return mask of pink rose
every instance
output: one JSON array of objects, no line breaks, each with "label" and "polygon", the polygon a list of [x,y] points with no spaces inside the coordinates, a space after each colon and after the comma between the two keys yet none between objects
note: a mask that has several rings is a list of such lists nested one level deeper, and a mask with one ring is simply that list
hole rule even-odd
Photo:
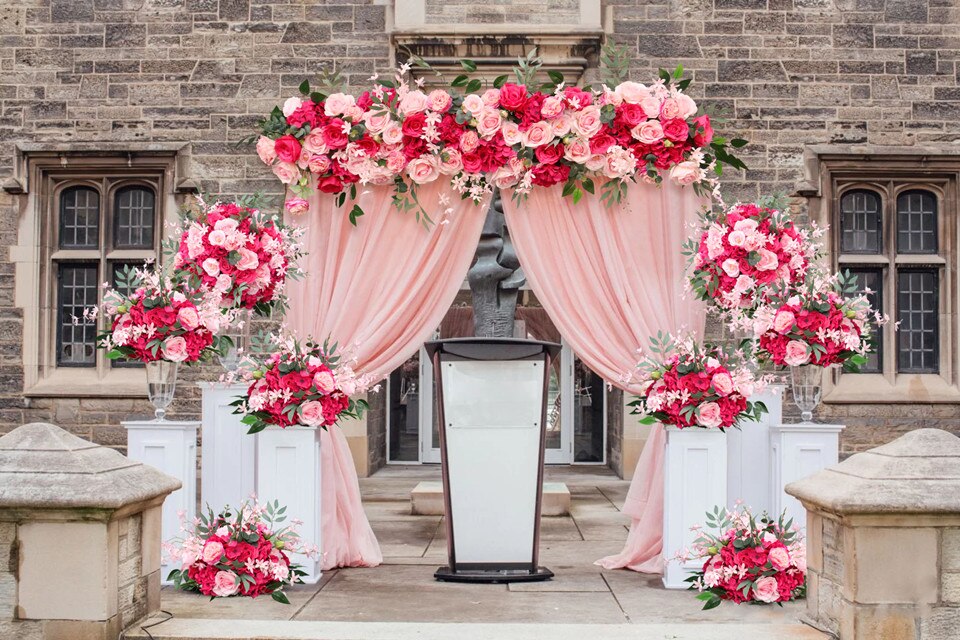
[{"label": "pink rose", "polygon": [[386,167],[392,174],[399,174],[404,168],[406,164],[406,158],[400,151],[393,151],[386,157]]},{"label": "pink rose", "polygon": [[462,168],[462,158],[460,152],[453,148],[446,148],[440,153],[439,172],[445,175],[454,175],[460,172]]},{"label": "pink rose", "polygon": [[424,111],[428,108],[430,100],[421,90],[407,92],[401,100],[399,104],[399,110],[402,114],[407,115]]},{"label": "pink rose", "polygon": [[675,98],[668,98],[663,101],[660,110],[660,116],[664,119],[671,119],[681,117],[681,106]]},{"label": "pink rose", "polygon": [[771,563],[773,568],[779,571],[787,569],[791,563],[789,554],[786,548],[782,547],[775,547],[769,551],[768,559]]},{"label": "pink rose", "polygon": [[586,166],[588,170],[593,171],[598,171],[602,169],[606,166],[606,155],[597,153],[599,154],[593,154],[586,162]]},{"label": "pink rose", "polygon": [[217,221],[214,225],[214,229],[216,229],[228,233],[235,231],[239,225],[238,221],[234,218],[224,218]]},{"label": "pink rose", "polygon": [[565,113],[560,116],[551,120],[550,123],[555,137],[562,137],[567,135],[572,130],[573,118],[567,113]]},{"label": "pink rose", "polygon": [[616,87],[615,92],[625,103],[638,104],[646,98],[650,97],[650,91],[643,85],[636,82],[628,81],[622,83]]},{"label": "pink rose", "polygon": [[775,603],[779,598],[779,591],[777,582],[775,578],[771,576],[765,576],[757,580],[754,584],[754,600],[766,603]]},{"label": "pink rose", "polygon": [[575,114],[573,124],[573,130],[581,136],[590,139],[599,132],[602,126],[602,122],[600,118],[600,109],[594,104],[583,109]]},{"label": "pink rose", "polygon": [[297,216],[301,215],[309,210],[309,203],[306,199],[298,197],[293,197],[286,200],[285,205],[286,210],[292,215]]},{"label": "pink rose", "polygon": [[557,117],[564,111],[564,102],[562,98],[555,96],[550,96],[543,100],[541,107],[541,114],[544,119],[551,119]]},{"label": "pink rose", "polygon": [[452,103],[451,97],[445,90],[437,89],[428,94],[429,108],[436,112],[444,113],[449,109]]},{"label": "pink rose", "polygon": [[727,241],[731,246],[742,247],[746,239],[745,232],[736,229],[728,234]]},{"label": "pink rose", "polygon": [[270,165],[277,158],[274,141],[269,138],[261,135],[258,140],[256,147],[257,154],[264,163]]},{"label": "pink rose", "polygon": [[694,100],[687,95],[682,93],[680,93],[674,96],[679,108],[679,117],[686,119],[691,117],[696,114],[698,108]]},{"label": "pink rose", "polygon": [[580,164],[586,163],[591,156],[591,151],[589,141],[580,137],[575,137],[566,146],[564,152],[564,156],[568,161]]},{"label": "pink rose", "polygon": [[694,161],[684,161],[674,166],[670,173],[670,177],[680,185],[689,185],[702,179],[702,171],[698,163]]},{"label": "pink rose", "polygon": [[412,160],[406,167],[406,171],[411,180],[417,184],[425,184],[433,181],[437,179],[439,175],[439,168],[436,159],[431,155],[423,155]]},{"label": "pink rose", "polygon": [[552,141],[553,137],[553,132],[552,127],[549,123],[541,121],[531,125],[523,135],[523,142],[526,147],[533,148],[546,144]]},{"label": "pink rose", "polygon": [[288,117],[296,111],[302,104],[302,100],[298,97],[294,96],[286,100],[282,108],[282,112],[285,117]]},{"label": "pink rose", "polygon": [[395,122],[390,122],[384,129],[381,134],[382,140],[389,145],[399,144],[403,138],[403,132],[401,126]]},{"label": "pink rose", "polygon": [[279,162],[273,166],[273,172],[282,183],[287,184],[292,184],[298,181],[300,177],[300,171],[296,164],[287,162]]},{"label": "pink rose", "polygon": [[226,234],[223,230],[217,229],[213,229],[209,234],[207,239],[211,245],[221,247],[225,244],[226,240]]},{"label": "pink rose", "polygon": [[499,130],[502,122],[500,111],[491,107],[487,107],[481,111],[477,118],[477,130],[479,134],[485,138],[490,138]]},{"label": "pink rose", "polygon": [[351,95],[340,93],[335,93],[328,96],[324,104],[324,114],[329,117],[334,117],[342,115],[351,107],[355,105],[355,98]]},{"label": "pink rose", "polygon": [[736,260],[732,258],[725,260],[721,263],[721,267],[728,277],[734,278],[740,274],[739,262]]},{"label": "pink rose", "polygon": [[793,326],[796,319],[794,314],[791,310],[783,309],[776,313],[773,324],[773,327],[776,332],[780,334],[786,334]]},{"label": "pink rose", "polygon": [[475,94],[470,94],[465,96],[461,107],[467,112],[474,116],[480,113],[487,105],[485,105],[482,98]]},{"label": "pink rose", "polygon": [[722,422],[722,417],[721,410],[718,404],[714,402],[707,402],[699,407],[699,412],[698,425],[709,428],[715,428],[720,426]]},{"label": "pink rose", "polygon": [[792,560],[794,565],[801,573],[805,574],[807,571],[806,546],[802,544],[795,546],[793,552],[793,556]]},{"label": "pink rose", "polygon": [[182,307],[178,312],[178,320],[183,328],[189,330],[195,330],[200,324],[200,319],[197,310],[193,307]]},{"label": "pink rose", "polygon": [[750,218],[746,218],[738,221],[734,224],[734,229],[745,233],[749,233],[757,229],[759,223],[754,219]]},{"label": "pink rose", "polygon": [[521,142],[523,138],[523,134],[520,132],[519,127],[515,122],[506,121],[502,123],[500,129],[501,135],[504,141],[508,146],[512,146]]},{"label": "pink rose", "polygon": [[204,260],[201,264],[202,268],[206,274],[212,277],[216,277],[220,272],[219,260],[211,257]]},{"label": "pink rose", "polygon": [[660,122],[656,120],[649,120],[638,125],[631,130],[631,133],[634,138],[644,144],[651,145],[659,141],[663,138],[663,131]]},{"label": "pink rose", "polygon": [[755,284],[754,279],[744,274],[742,274],[738,277],[733,290],[739,293],[744,293],[751,290]]},{"label": "pink rose", "polygon": [[779,262],[776,254],[766,249],[759,249],[760,258],[756,265],[756,269],[760,271],[767,271],[776,269],[779,265]]},{"label": "pink rose", "polygon": [[720,396],[729,396],[733,391],[733,382],[729,373],[725,372],[720,372],[713,375],[711,383],[713,387]]},{"label": "pink rose", "polygon": [[308,167],[310,171],[318,175],[326,174],[331,169],[331,160],[325,155],[312,155],[308,162]]},{"label": "pink rose", "polygon": [[239,248],[240,258],[235,266],[239,270],[251,270],[256,269],[259,264],[259,260],[257,255],[255,252],[243,247]]},{"label": "pink rose", "polygon": [[325,395],[330,394],[335,388],[336,383],[333,373],[329,371],[325,371],[321,370],[314,375],[313,382],[316,389],[321,393]]},{"label": "pink rose", "polygon": [[208,540],[204,546],[202,551],[201,558],[203,562],[209,565],[213,565],[219,562],[224,552],[224,548],[222,543],[216,540]]},{"label": "pink rose", "polygon": [[659,117],[661,106],[661,100],[655,96],[650,95],[641,100],[639,104],[649,118],[655,118]]},{"label": "pink rose", "polygon": [[307,426],[320,426],[324,424],[323,406],[320,401],[313,400],[305,402],[300,408],[301,414],[301,423]]},{"label": "pink rose", "polygon": [[302,143],[303,149],[309,154],[325,154],[328,150],[322,134],[319,130],[313,130],[305,137]]},{"label": "pink rose", "polygon": [[806,344],[800,341],[795,340],[791,340],[786,345],[784,353],[784,362],[790,366],[797,366],[807,364],[809,357],[808,348]]},{"label": "pink rose", "polygon": [[519,180],[519,174],[514,171],[510,168],[506,166],[502,166],[497,169],[493,175],[494,184],[501,189],[509,188],[515,186]]},{"label": "pink rose", "polygon": [[371,111],[364,114],[364,120],[367,131],[372,134],[381,134],[391,122],[391,116],[389,112],[384,110],[375,112]]},{"label": "pink rose", "polygon": [[477,149],[479,145],[479,137],[475,131],[467,130],[462,134],[460,141],[460,150],[464,153],[471,153]]},{"label": "pink rose", "polygon": [[239,591],[240,585],[236,575],[232,572],[228,571],[219,571],[215,576],[214,581],[213,594],[219,597],[227,597],[235,595]]},{"label": "pink rose", "polygon": [[486,90],[482,95],[482,99],[485,105],[492,107],[496,107],[499,105],[500,95],[500,90],[495,88],[491,88]]},{"label": "pink rose", "polygon": [[184,362],[188,357],[188,353],[186,340],[181,336],[175,336],[165,339],[161,347],[161,351],[164,359],[173,362]]}]

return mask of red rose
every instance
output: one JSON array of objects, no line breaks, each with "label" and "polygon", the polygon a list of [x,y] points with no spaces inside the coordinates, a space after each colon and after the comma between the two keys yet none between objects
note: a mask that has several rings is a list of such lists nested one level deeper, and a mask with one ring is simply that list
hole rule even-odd
[{"label": "red rose", "polygon": [[699,147],[704,147],[710,144],[713,138],[714,132],[708,115],[703,115],[693,120],[695,130],[694,143]]},{"label": "red rose", "polygon": [[370,91],[364,91],[356,100],[356,105],[362,109],[366,110],[373,105],[373,101],[370,95]]},{"label": "red rose", "polygon": [[664,135],[667,139],[676,142],[681,142],[686,140],[689,135],[689,126],[686,121],[680,118],[673,118],[661,123]]},{"label": "red rose", "polygon": [[468,173],[479,173],[482,169],[483,162],[479,154],[472,152],[473,153],[462,154],[461,157],[464,169]]},{"label": "red rose", "polygon": [[593,103],[593,94],[578,87],[571,86],[564,89],[564,96],[570,105],[580,109],[581,109]]},{"label": "red rose", "polygon": [[343,131],[345,122],[338,118],[334,118],[325,126],[320,130],[325,144],[332,149],[340,149],[346,147],[349,140],[347,134]]},{"label": "red rose", "polygon": [[538,161],[544,164],[553,164],[563,157],[564,150],[564,146],[561,142],[555,145],[543,145],[535,149],[535,154]]},{"label": "red rose", "polygon": [[628,127],[634,127],[647,119],[646,113],[640,105],[631,103],[622,103],[617,109],[617,117]]},{"label": "red rose", "polygon": [[365,136],[356,142],[358,149],[362,151],[366,157],[374,157],[379,150],[379,145],[369,136]]},{"label": "red rose", "polygon": [[417,138],[422,136],[425,125],[425,116],[423,112],[419,112],[407,116],[404,120],[401,127],[403,134],[410,137]]},{"label": "red rose", "polygon": [[602,132],[590,139],[590,151],[594,154],[603,154],[612,146],[617,142],[613,137],[606,133]]},{"label": "red rose", "polygon": [[343,186],[342,182],[338,176],[326,176],[318,180],[318,189],[322,192],[332,194],[338,193],[342,190]]},{"label": "red rose", "polygon": [[527,88],[523,85],[519,85],[511,83],[505,83],[500,90],[500,106],[510,111],[516,111],[522,108],[525,104],[527,100]]},{"label": "red rose", "polygon": [[278,158],[282,161],[291,163],[295,162],[299,159],[301,152],[301,146],[298,140],[293,135],[284,135],[276,140],[274,148]]}]

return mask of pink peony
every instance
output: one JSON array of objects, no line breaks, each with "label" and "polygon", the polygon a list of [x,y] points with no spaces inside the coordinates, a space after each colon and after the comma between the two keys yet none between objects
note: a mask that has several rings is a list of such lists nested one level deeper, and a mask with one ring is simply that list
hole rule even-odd
[{"label": "pink peony", "polygon": [[780,334],[784,334],[790,331],[796,320],[794,313],[787,309],[779,310],[774,318],[773,327],[776,332]]},{"label": "pink peony", "polygon": [[313,384],[318,391],[323,394],[330,394],[335,388],[335,379],[332,372],[323,370],[315,373],[313,380]]},{"label": "pink peony", "polygon": [[712,386],[720,396],[729,396],[733,391],[733,382],[729,373],[725,372],[720,372],[713,375],[712,380]]},{"label": "pink peony", "polygon": [[240,585],[236,575],[232,572],[228,571],[219,571],[214,578],[213,594],[219,597],[227,597],[235,595],[239,591]]},{"label": "pink peony", "polygon": [[784,362],[790,366],[797,366],[806,364],[809,360],[808,348],[806,344],[800,341],[795,340],[791,340],[786,345],[784,353]]},{"label": "pink peony", "polygon": [[754,584],[753,594],[755,600],[766,603],[775,603],[779,598],[779,591],[778,584],[775,577],[769,576],[765,576],[757,580]]},{"label": "pink peony", "polygon": [[452,103],[452,100],[449,94],[444,90],[438,89],[433,91],[428,95],[429,107],[431,110],[442,113],[446,112],[450,107]]},{"label": "pink peony", "polygon": [[555,96],[550,96],[543,100],[541,107],[541,115],[546,119],[551,119],[559,116],[564,110],[564,102],[562,98]]},{"label": "pink peony", "polygon": [[161,347],[161,351],[164,359],[173,362],[184,362],[189,356],[186,340],[181,336],[174,336],[164,340]]},{"label": "pink peony", "polygon": [[714,402],[707,402],[699,407],[699,418],[698,422],[702,427],[713,428],[719,427],[722,423],[722,415],[721,410],[718,404]]},{"label": "pink peony", "polygon": [[462,134],[460,141],[460,150],[464,153],[470,154],[479,147],[479,137],[475,131],[467,130]]},{"label": "pink peony", "polygon": [[177,318],[183,328],[189,330],[195,330],[200,324],[200,317],[195,307],[182,307],[178,312]]},{"label": "pink peony", "polygon": [[209,565],[213,565],[219,562],[224,552],[224,548],[221,542],[214,540],[208,540],[204,546],[201,555],[203,562]]},{"label": "pink peony", "polygon": [[773,568],[781,571],[787,569],[791,563],[789,554],[786,548],[782,547],[775,547],[769,551],[768,559],[771,563]]}]

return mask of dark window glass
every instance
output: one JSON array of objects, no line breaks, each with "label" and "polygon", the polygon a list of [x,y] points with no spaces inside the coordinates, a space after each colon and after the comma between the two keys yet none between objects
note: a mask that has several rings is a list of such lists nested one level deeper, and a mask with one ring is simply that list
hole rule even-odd
[{"label": "dark window glass", "polygon": [[99,242],[100,197],[97,191],[88,187],[73,187],[62,191],[60,200],[59,248],[64,249],[98,249]]},{"label": "dark window glass", "polygon": [[115,198],[114,225],[114,247],[124,249],[148,249],[153,247],[155,211],[155,198],[152,190],[142,187],[127,187],[117,191]]},{"label": "dark window glass", "polygon": [[900,323],[897,331],[898,371],[905,373],[939,373],[938,284],[938,272],[934,270],[903,270],[898,273],[897,292],[897,319]]},{"label": "dark window glass", "polygon": [[842,253],[871,254],[880,253],[882,249],[881,201],[879,195],[875,192],[863,190],[846,192],[841,200],[841,249]]},{"label": "dark window glass", "polygon": [[[859,293],[869,290],[871,292],[866,294],[873,310],[883,310],[882,284],[882,268],[857,268],[848,270],[851,275],[856,277],[856,286]],[[871,322],[871,333],[872,351],[867,357],[867,363],[861,367],[860,371],[864,373],[878,373],[882,372],[883,355],[882,350],[883,341],[880,329],[875,322]]]},{"label": "dark window glass", "polygon": [[924,254],[937,253],[937,201],[935,196],[929,192],[916,190],[901,193],[897,199],[897,253]]},{"label": "dark window glass", "polygon": [[85,322],[82,318],[85,310],[96,305],[98,301],[97,265],[79,263],[77,264],[60,264],[58,271],[58,312],[57,316],[58,338],[57,361],[60,366],[95,366],[95,346],[96,326],[95,322]]}]

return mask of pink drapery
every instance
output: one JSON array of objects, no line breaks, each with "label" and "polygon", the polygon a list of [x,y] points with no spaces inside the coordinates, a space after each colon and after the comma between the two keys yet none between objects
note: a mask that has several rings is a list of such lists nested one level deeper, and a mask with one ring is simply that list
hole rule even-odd
[{"label": "pink drapery", "polygon": [[[357,201],[337,207],[332,196],[316,192],[310,199],[310,211],[301,219],[290,220],[308,228],[304,243],[308,253],[302,265],[309,277],[288,284],[289,309],[286,323],[301,336],[338,342],[340,354],[356,359],[355,369],[381,379],[413,355],[435,330],[450,307],[472,261],[489,201],[476,205],[454,193],[445,180],[418,187],[418,200],[435,223],[428,228],[416,220],[414,211],[401,212],[392,205],[393,186],[360,186]],[[345,566],[375,566],[383,562],[379,546],[362,507],[356,469],[346,438],[338,427],[321,433],[321,523],[324,569]],[[348,212],[357,203],[366,213],[351,226]],[[440,223],[449,207],[448,223]]]},{"label": "pink drapery", "polygon": [[[508,228],[526,277],[544,308],[577,355],[593,370],[613,384],[635,394],[640,389],[621,380],[621,376],[633,369],[638,360],[637,348],[645,349],[658,330],[674,332],[683,329],[701,335],[705,318],[701,305],[683,293],[685,261],[680,248],[706,201],[689,188],[665,182],[661,185],[630,184],[621,204],[607,209],[598,196],[586,196],[576,206],[570,197],[561,197],[561,187],[534,188],[525,201],[515,202],[509,193],[502,198]],[[623,510],[633,520],[623,552],[598,561],[603,567],[662,573],[663,467],[665,436],[661,425],[654,426],[639,460]]]}]

